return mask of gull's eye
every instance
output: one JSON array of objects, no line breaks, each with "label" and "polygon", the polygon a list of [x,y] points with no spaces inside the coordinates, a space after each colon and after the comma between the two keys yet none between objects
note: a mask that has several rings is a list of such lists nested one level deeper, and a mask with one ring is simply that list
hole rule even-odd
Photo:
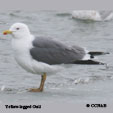
[{"label": "gull's eye", "polygon": [[16,30],[19,30],[21,28],[16,28]]}]

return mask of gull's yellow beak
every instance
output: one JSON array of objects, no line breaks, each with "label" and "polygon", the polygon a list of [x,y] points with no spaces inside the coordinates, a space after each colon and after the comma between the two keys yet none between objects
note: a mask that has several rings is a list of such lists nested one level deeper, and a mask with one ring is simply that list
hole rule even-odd
[{"label": "gull's yellow beak", "polygon": [[4,35],[11,34],[12,34],[12,31],[8,30],[7,30],[3,32]]}]

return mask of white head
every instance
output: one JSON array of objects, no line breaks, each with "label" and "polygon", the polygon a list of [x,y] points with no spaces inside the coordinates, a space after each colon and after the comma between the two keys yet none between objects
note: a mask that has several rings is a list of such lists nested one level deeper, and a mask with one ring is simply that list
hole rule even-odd
[{"label": "white head", "polygon": [[14,37],[12,38],[22,38],[26,36],[26,38],[29,34],[30,36],[30,32],[29,29],[27,25],[23,23],[16,23],[12,25],[9,30],[4,31],[3,34],[5,35],[10,34]]}]

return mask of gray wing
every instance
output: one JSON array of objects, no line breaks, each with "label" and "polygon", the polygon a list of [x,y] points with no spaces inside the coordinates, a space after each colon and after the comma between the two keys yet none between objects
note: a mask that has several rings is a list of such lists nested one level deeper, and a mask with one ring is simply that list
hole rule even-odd
[{"label": "gray wing", "polygon": [[113,12],[111,11],[99,11],[100,14],[102,19],[104,20],[105,19]]},{"label": "gray wing", "polygon": [[49,39],[51,38],[36,37],[34,41],[32,42],[33,44],[33,48],[30,49],[30,53],[33,59],[52,65],[53,64],[62,64],[62,63],[66,64],[70,64],[74,62],[75,61],[80,60],[84,57],[85,53],[84,49],[80,47],[77,46],[69,47],[66,45],[54,40]]}]

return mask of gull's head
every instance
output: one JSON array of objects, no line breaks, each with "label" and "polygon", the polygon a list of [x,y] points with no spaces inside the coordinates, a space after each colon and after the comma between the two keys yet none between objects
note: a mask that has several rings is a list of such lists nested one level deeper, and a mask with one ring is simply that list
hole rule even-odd
[{"label": "gull's head", "polygon": [[21,37],[30,35],[30,33],[29,29],[27,25],[23,23],[16,23],[12,25],[9,30],[4,31],[3,34],[5,35],[10,34],[15,38],[23,38]]}]

